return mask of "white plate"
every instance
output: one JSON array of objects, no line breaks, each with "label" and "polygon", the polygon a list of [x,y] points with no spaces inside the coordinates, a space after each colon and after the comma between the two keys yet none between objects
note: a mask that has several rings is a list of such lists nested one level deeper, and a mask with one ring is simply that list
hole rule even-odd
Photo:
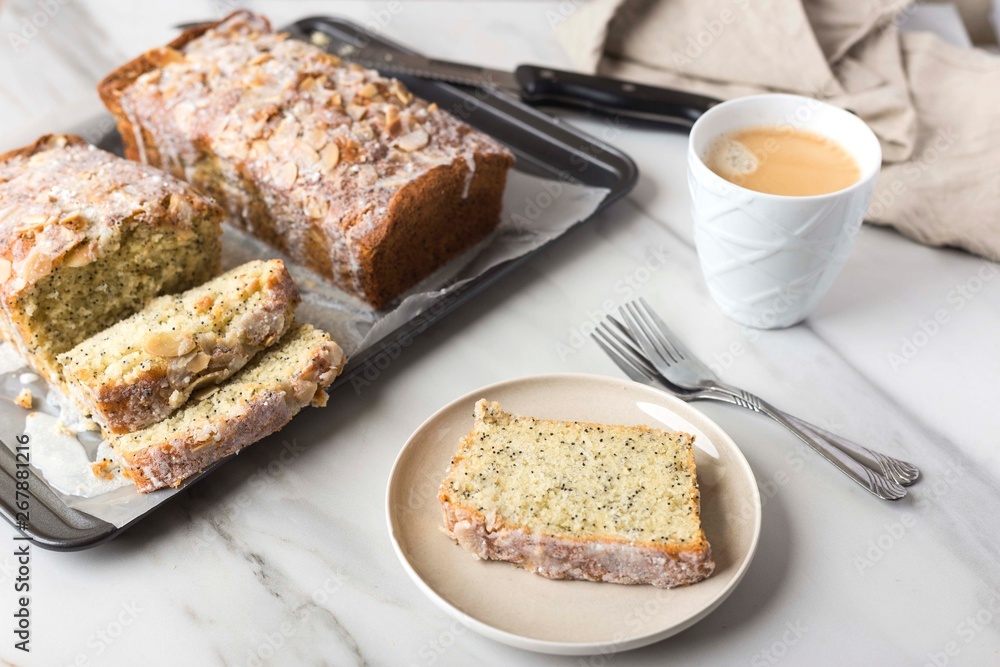
[{"label": "white plate", "polygon": [[[583,374],[558,374],[527,377],[491,385],[455,400],[425,421],[404,445],[392,468],[387,491],[387,516],[391,540],[403,567],[424,593],[441,608],[468,627],[492,639],[524,649],[566,655],[581,655],[619,651],[650,644],[682,631],[710,613],[734,590],[749,566],[758,542],[761,524],[761,502],[753,474],[744,456],[722,429],[696,409],[656,389],[625,380]],[[549,580],[508,563],[476,560],[441,532],[442,516],[436,493],[461,437],[472,429],[474,403],[481,398],[499,402],[506,411],[540,418],[648,426],[688,431],[696,435],[696,465],[702,501],[702,521],[717,567],[713,576],[692,586],[666,590],[650,586]]]}]

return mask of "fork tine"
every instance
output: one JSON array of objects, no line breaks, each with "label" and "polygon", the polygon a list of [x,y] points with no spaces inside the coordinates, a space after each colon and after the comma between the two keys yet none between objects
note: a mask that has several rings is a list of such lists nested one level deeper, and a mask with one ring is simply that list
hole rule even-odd
[{"label": "fork tine", "polygon": [[633,357],[642,361],[645,366],[655,373],[655,371],[640,346],[625,326],[613,318],[609,316],[602,323],[606,335],[613,337],[619,344],[627,349]]},{"label": "fork tine", "polygon": [[618,343],[610,336],[610,332],[603,324],[599,324],[591,335],[594,340],[617,365],[632,379],[639,382],[650,382],[655,381],[655,376],[651,370],[643,364],[625,347]]},{"label": "fork tine", "polygon": [[645,311],[653,327],[658,330],[665,345],[669,346],[678,360],[687,358],[688,359],[694,358],[691,354],[680,340],[644,299],[640,297],[639,302]]},{"label": "fork tine", "polygon": [[595,329],[595,334],[600,334],[603,338],[604,343],[612,348],[627,361],[651,378],[656,377],[657,373],[645,358],[641,351],[636,348],[633,342],[624,338],[611,329],[606,323],[601,323]]},{"label": "fork tine", "polygon": [[[648,356],[656,355],[663,364],[670,366],[676,361],[665,349],[662,345],[658,344],[658,336],[650,328],[642,315],[637,310],[633,301],[622,306],[619,310],[630,332]],[[656,359],[652,359],[655,365]]]}]

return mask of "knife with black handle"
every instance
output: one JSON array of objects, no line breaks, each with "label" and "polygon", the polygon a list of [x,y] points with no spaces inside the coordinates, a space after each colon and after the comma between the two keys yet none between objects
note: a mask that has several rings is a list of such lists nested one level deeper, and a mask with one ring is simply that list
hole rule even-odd
[{"label": "knife with black handle", "polygon": [[367,46],[359,46],[345,42],[335,43],[327,34],[318,32],[311,35],[311,40],[331,52],[353,62],[391,76],[412,76],[472,87],[498,88],[514,94],[527,103],[538,106],[554,106],[588,110],[611,116],[626,116],[688,129],[701,114],[721,100],[673,89],[645,85],[611,78],[531,65],[519,65],[514,72],[468,65]]}]

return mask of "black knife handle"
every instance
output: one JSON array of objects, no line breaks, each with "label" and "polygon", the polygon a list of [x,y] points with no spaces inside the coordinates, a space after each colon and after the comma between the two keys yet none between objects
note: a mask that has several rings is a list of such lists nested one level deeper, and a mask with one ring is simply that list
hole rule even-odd
[{"label": "black knife handle", "polygon": [[721,100],[677,90],[644,85],[610,78],[530,65],[520,65],[515,71],[515,76],[521,88],[523,101],[533,104],[546,104],[597,111],[603,114],[636,117],[689,128],[701,114]]}]

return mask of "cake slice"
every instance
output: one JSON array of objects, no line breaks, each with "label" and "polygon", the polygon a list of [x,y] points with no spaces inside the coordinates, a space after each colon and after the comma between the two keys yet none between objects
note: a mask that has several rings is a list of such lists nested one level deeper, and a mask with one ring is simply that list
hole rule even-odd
[{"label": "cake slice", "polygon": [[143,493],[169,486],[177,486],[185,479],[215,462],[279,430],[306,405],[324,406],[327,398],[325,390],[343,369],[344,355],[339,346],[325,333],[307,324],[297,324],[274,346],[267,349],[224,384],[204,389],[168,418],[144,429],[113,437],[110,443],[123,462],[123,468]]},{"label": "cake slice", "polygon": [[700,521],[700,505],[691,435],[648,428],[554,421],[516,416],[503,411],[499,404],[480,400],[475,407],[475,428],[462,441],[439,491],[446,532],[476,558],[510,561],[545,577],[634,584],[645,583],[664,588],[694,583],[710,576],[715,566]]},{"label": "cake slice", "polygon": [[219,383],[234,374],[261,350],[277,342],[293,323],[294,310],[301,297],[282,260],[251,261],[182,294],[158,297],[149,303],[143,310],[101,332],[58,357],[70,394],[82,409],[101,425],[106,434],[127,433],[163,420],[187,401],[191,393],[199,387]]},{"label": "cake slice", "polygon": [[48,134],[30,146],[0,155],[0,332],[42,377],[56,386],[63,385],[58,355],[140,309],[153,297],[185,290],[211,278],[219,271],[222,210],[187,184],[157,170],[94,148],[78,137]]}]

